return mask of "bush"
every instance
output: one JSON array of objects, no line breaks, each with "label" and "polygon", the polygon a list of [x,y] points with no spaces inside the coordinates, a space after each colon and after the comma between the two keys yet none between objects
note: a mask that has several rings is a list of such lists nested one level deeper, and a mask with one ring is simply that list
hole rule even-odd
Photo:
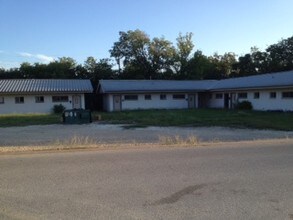
[{"label": "bush", "polygon": [[253,108],[252,104],[250,103],[252,102],[247,101],[243,101],[238,103],[237,103],[235,107],[236,109],[243,110],[252,110]]},{"label": "bush", "polygon": [[58,114],[63,113],[63,112],[66,108],[61,104],[57,105],[54,105],[53,108],[53,113]]}]

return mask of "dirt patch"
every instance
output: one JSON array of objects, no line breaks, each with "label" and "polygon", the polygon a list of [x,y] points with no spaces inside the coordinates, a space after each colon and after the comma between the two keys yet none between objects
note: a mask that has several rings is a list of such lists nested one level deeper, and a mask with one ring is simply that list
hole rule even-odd
[{"label": "dirt patch", "polygon": [[92,124],[76,125],[46,125],[36,126],[16,127],[0,128],[0,146],[36,146],[49,145],[54,143],[67,141],[75,137],[79,137],[86,138],[91,141],[101,144],[132,143],[157,143],[160,141],[160,137],[173,137],[178,136],[182,138],[195,137],[202,142],[240,141],[274,139],[287,138],[293,138],[293,132],[264,130],[246,129],[238,129],[218,127],[202,127],[196,128],[192,127],[188,128],[172,127],[153,127],[125,129],[125,125],[117,125],[93,123]]}]

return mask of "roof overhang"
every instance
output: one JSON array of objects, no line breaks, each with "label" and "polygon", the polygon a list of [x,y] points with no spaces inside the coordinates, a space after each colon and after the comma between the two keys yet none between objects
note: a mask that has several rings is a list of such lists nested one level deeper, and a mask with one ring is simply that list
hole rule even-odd
[{"label": "roof overhang", "polygon": [[115,90],[117,91],[99,91],[103,94],[135,94],[153,93],[191,93],[204,92],[208,92],[208,90],[127,90],[119,91]]},{"label": "roof overhang", "polygon": [[278,89],[276,90],[283,89],[293,89],[293,85],[290,85],[286,86],[274,86],[258,87],[245,87],[229,88],[212,89],[209,91],[214,92],[232,91],[239,91],[256,90],[274,90]]}]

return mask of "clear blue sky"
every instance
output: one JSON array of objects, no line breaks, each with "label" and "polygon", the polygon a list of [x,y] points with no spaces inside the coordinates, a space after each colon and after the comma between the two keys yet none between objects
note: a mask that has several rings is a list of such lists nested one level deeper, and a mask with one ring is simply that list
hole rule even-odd
[{"label": "clear blue sky", "polygon": [[119,31],[125,31],[139,29],[146,32],[151,38],[163,36],[174,43],[179,33],[193,32],[195,49],[202,50],[204,54],[211,55],[215,52],[222,54],[226,52],[234,52],[240,56],[250,51],[250,47],[256,46],[263,50],[269,45],[277,42],[283,38],[287,38],[293,36],[293,0],[153,0],[46,0],[0,0],[0,66],[5,68],[16,67],[23,62],[48,62],[55,58],[66,56],[74,58],[78,63],[83,63],[88,56],[93,56],[98,59],[109,57],[109,50],[119,37]]}]

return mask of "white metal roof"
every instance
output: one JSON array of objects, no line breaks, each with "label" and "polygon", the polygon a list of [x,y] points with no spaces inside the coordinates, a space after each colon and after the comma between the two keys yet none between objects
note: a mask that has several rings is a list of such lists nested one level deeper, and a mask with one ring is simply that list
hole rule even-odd
[{"label": "white metal roof", "polygon": [[3,93],[7,94],[12,93],[90,93],[94,90],[90,81],[91,80],[62,79],[6,79],[4,80],[0,80],[0,94]]},{"label": "white metal roof", "polygon": [[101,93],[120,93],[149,92],[182,92],[195,91],[193,92],[208,91],[235,90],[240,89],[257,89],[270,88],[293,87],[293,69],[292,71],[272,73],[268,74],[255,75],[251,76],[234,78],[219,80],[199,80],[195,81],[189,80],[190,81],[182,80],[100,80],[99,85],[99,89]]},{"label": "white metal roof", "polygon": [[214,80],[188,81],[182,80],[183,81],[169,80],[100,80],[99,84],[100,86],[100,92],[104,93],[135,92],[166,92],[171,91],[175,92],[194,91],[207,91],[213,82],[217,82]]},{"label": "white metal roof", "polygon": [[217,81],[217,82],[210,87],[210,90],[229,90],[244,89],[265,88],[269,88],[276,87],[274,88],[283,87],[293,87],[293,71],[288,71],[284,72],[281,72],[265,74],[242,77],[226,79]]}]

